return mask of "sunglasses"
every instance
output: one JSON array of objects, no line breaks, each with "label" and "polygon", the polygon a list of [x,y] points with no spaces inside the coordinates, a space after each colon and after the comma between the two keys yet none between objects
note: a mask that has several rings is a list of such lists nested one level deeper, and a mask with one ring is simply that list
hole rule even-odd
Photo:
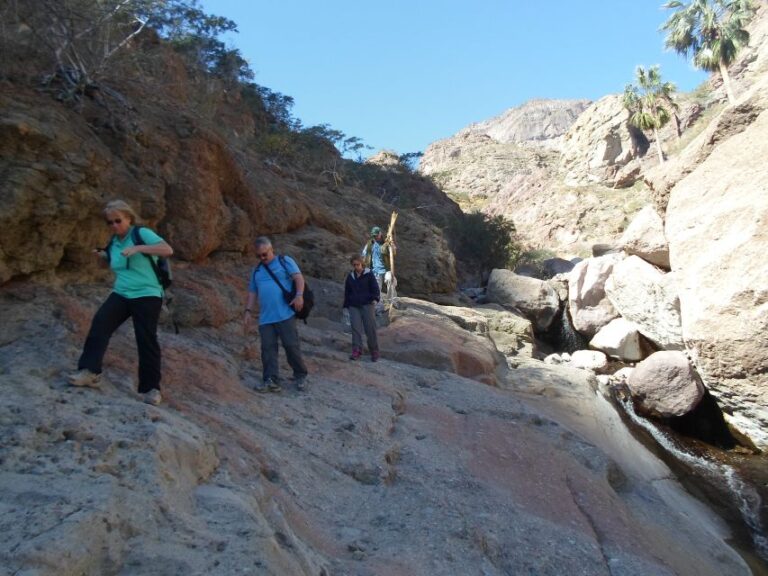
[{"label": "sunglasses", "polygon": [[269,255],[269,251],[265,252],[257,253],[256,256],[261,259],[264,259],[268,257]]},{"label": "sunglasses", "polygon": [[116,224],[120,224],[122,223],[122,219],[121,218],[117,218],[113,220],[106,220],[106,224],[109,226]]}]

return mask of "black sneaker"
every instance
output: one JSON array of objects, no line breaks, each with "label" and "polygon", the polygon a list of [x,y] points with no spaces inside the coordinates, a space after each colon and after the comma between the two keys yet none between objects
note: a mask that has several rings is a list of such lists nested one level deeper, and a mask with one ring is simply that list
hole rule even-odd
[{"label": "black sneaker", "polygon": [[306,376],[295,377],[294,380],[295,384],[298,391],[305,391],[307,387],[307,381]]}]

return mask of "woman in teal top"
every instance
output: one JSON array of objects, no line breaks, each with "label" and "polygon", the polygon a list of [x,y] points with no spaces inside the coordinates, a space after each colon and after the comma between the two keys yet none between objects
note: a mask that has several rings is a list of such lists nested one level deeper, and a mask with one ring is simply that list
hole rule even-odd
[{"label": "woman in teal top", "polygon": [[[157,327],[162,305],[163,290],[149,258],[172,256],[173,250],[164,240],[149,228],[141,227],[134,231],[138,217],[127,203],[118,200],[107,203],[103,213],[113,235],[107,249],[94,251],[103,267],[109,266],[116,275],[113,291],[94,316],[78,365],[78,370],[69,377],[69,382],[75,386],[99,387],[103,358],[112,335],[128,318],[132,316],[139,357],[139,379],[138,390],[145,402],[157,405],[163,400],[160,391],[161,367],[161,353],[157,337]],[[137,245],[134,241],[134,233],[139,233],[142,244]]]}]

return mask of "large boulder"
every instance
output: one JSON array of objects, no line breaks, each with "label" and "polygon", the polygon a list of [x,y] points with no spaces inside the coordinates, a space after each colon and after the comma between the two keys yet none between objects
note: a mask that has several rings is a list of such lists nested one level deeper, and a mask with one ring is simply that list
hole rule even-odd
[{"label": "large boulder", "polygon": [[640,332],[650,340],[659,348],[665,350],[680,350],[684,348],[682,336],[680,316],[680,306],[674,274],[666,274],[647,262],[636,256],[630,256],[614,267],[612,275],[605,284],[605,290],[611,302],[621,316],[637,325]]},{"label": "large boulder", "polygon": [[589,258],[578,263],[570,273],[568,281],[568,302],[573,325],[576,330],[587,337],[592,337],[604,326],[617,317],[618,313],[607,297],[605,291],[605,283],[610,276],[615,265],[623,258],[623,254],[610,254],[596,258]]},{"label": "large boulder", "polygon": [[700,373],[709,389],[715,394],[734,425],[751,437],[758,446],[768,447],[768,312],[768,258],[768,195],[766,188],[768,175],[768,99],[764,92],[742,103],[741,108],[750,108],[756,119],[715,148],[705,160],[671,190],[667,212],[666,229],[673,269],[678,279],[683,335],[687,344],[695,354]]},{"label": "large boulder", "polygon": [[507,310],[498,305],[487,304],[475,309],[486,318],[488,329],[488,334],[496,346],[497,350],[506,356],[520,356],[533,357],[536,351],[536,342],[531,321],[516,310]]},{"label": "large boulder", "polygon": [[633,362],[641,360],[648,354],[649,346],[645,343],[636,326],[623,318],[616,318],[602,328],[590,341],[590,347],[601,351],[611,357],[626,361]]},{"label": "large boulder", "polygon": [[627,384],[633,397],[639,405],[642,412],[655,416],[668,417],[685,415],[696,407],[704,395],[704,387],[701,380],[684,353],[675,351],[661,351],[653,354],[636,366],[627,379]]},{"label": "large boulder", "polygon": [[664,232],[664,224],[658,213],[653,206],[648,205],[637,214],[620,239],[619,244],[628,255],[636,255],[655,265],[668,270],[670,266],[669,255],[669,247]]},{"label": "large boulder", "polygon": [[494,269],[491,273],[487,288],[487,298],[489,302],[496,303],[506,307],[518,309],[531,321],[538,330],[546,330],[551,324],[559,309],[560,302],[557,293],[549,283],[536,279],[518,275],[508,270],[502,269]]},{"label": "large boulder", "polygon": [[389,326],[379,330],[378,336],[382,357],[403,363],[441,371],[445,371],[493,385],[497,384],[495,371],[502,358],[491,339],[487,335],[488,327],[484,316],[471,309],[456,307],[446,307],[404,298],[391,313]]},{"label": "large boulder", "polygon": [[[596,183],[615,184],[621,169],[635,159],[643,155],[649,144],[643,134],[629,124],[629,114],[624,106],[620,95],[608,95],[593,103],[576,121],[564,136],[561,168],[566,174],[566,183],[576,186]],[[621,177],[622,186],[628,185],[626,172]]]}]

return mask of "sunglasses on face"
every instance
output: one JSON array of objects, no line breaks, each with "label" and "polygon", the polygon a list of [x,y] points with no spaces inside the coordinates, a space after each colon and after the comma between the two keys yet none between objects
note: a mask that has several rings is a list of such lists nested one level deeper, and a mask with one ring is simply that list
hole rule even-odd
[{"label": "sunglasses on face", "polygon": [[263,259],[267,258],[269,255],[269,251],[264,252],[258,253],[256,254],[258,258]]},{"label": "sunglasses on face", "polygon": [[120,218],[115,218],[117,219],[110,220],[106,220],[106,224],[109,226],[122,223],[122,219]]}]

